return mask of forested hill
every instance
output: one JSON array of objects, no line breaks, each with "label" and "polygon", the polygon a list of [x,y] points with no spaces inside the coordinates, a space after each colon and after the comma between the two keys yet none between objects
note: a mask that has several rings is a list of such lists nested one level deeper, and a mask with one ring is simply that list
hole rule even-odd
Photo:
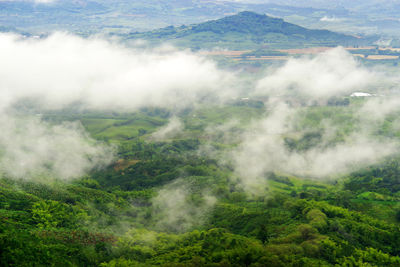
[{"label": "forested hill", "polygon": [[132,33],[128,35],[128,39],[145,39],[156,43],[161,42],[169,41],[175,45],[193,48],[201,48],[220,47],[233,49],[250,48],[254,48],[262,46],[291,47],[323,45],[345,45],[343,46],[366,44],[371,40],[365,39],[333,32],[326,30],[317,30],[309,29],[293,24],[284,21],[283,19],[270,17],[252,12],[245,11],[234,15],[215,20],[193,25],[176,27],[170,26],[165,28],[143,33]]}]

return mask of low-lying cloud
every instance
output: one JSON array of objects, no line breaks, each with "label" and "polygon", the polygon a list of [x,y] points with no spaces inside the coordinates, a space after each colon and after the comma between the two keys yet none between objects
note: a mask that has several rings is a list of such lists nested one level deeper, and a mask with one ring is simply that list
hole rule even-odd
[{"label": "low-lying cloud", "polygon": [[[92,168],[110,162],[110,149],[91,140],[78,124],[51,125],[36,118],[28,117],[22,119],[8,113],[18,102],[30,100],[42,109],[58,110],[77,103],[86,109],[134,111],[146,106],[155,106],[177,110],[194,106],[199,103],[221,103],[236,97],[239,90],[235,84],[241,84],[241,80],[226,72],[218,69],[215,63],[187,51],[179,51],[166,47],[150,50],[129,48],[100,39],[86,39],[62,33],[57,33],[45,39],[32,39],[10,34],[0,34],[0,108],[1,122],[8,129],[0,134],[1,155],[0,164],[7,174],[14,177],[30,177],[34,173],[52,170],[54,175],[66,179],[79,176]],[[350,133],[339,142],[327,146],[334,129],[330,129],[329,118],[321,133],[321,143],[303,151],[290,150],[285,142],[285,137],[291,134],[300,135],[305,133],[295,129],[296,115],[302,109],[287,105],[288,101],[306,100],[308,104],[338,96],[348,96],[354,91],[374,91],[378,83],[395,81],[375,71],[364,67],[350,54],[342,48],[336,48],[315,56],[289,59],[282,67],[269,71],[257,83],[256,87],[248,92],[250,96],[266,99],[267,115],[251,124],[246,130],[237,130],[237,136],[230,135],[236,123],[205,129],[210,138],[240,144],[231,154],[235,169],[246,188],[259,188],[259,184],[265,182],[264,173],[272,171],[280,171],[306,176],[325,177],[335,173],[346,172],[357,166],[373,163],[397,151],[397,145],[393,140],[374,138],[372,129],[368,126],[396,110],[397,100],[381,98],[368,100],[356,115],[360,120],[359,131]],[[183,124],[176,118],[172,118],[170,122],[152,135],[153,139],[162,140],[174,137],[183,130]],[[375,113],[364,121],[361,114]],[[179,196],[182,189],[168,188],[173,191]],[[376,106],[385,107],[375,111]],[[36,140],[37,145],[31,144],[32,140]],[[221,132],[227,132],[225,137]]]},{"label": "low-lying cloud", "polygon": [[10,101],[15,101],[22,98],[30,98],[40,100],[45,107],[56,109],[77,102],[88,108],[135,110],[144,106],[174,107],[178,108],[185,107],[211,96],[216,100],[223,99],[226,95],[232,93],[227,85],[232,77],[226,73],[218,70],[215,64],[191,53],[183,51],[161,49],[150,51],[128,49],[113,43],[98,39],[85,39],[61,33],[57,33],[45,39],[23,39],[19,36],[4,34],[0,34],[0,56],[3,63],[0,67],[1,95]]},{"label": "low-lying cloud", "polygon": [[[56,33],[44,39],[28,38],[12,34],[0,34],[0,57],[2,61],[0,65],[0,113],[2,126],[5,130],[0,133],[1,158],[0,164],[7,176],[29,178],[38,173],[46,173],[65,179],[80,176],[92,168],[109,163],[112,155],[111,150],[89,138],[82,128],[74,124],[51,125],[31,116],[20,118],[8,114],[21,102],[28,103],[41,111],[62,109],[72,105],[87,109],[126,111],[134,111],[146,106],[155,106],[178,110],[204,101],[219,102],[229,98],[234,94],[230,86],[232,79],[231,75],[218,69],[214,63],[186,51],[178,51],[167,46],[152,50],[129,49],[118,44],[95,38],[86,39],[63,33]],[[167,137],[180,129],[179,121],[172,120],[168,126],[157,133],[158,139]]]},{"label": "low-lying cloud", "polygon": [[[324,106],[330,97],[347,97],[354,91],[378,91],[383,84],[393,87],[394,81],[393,76],[382,74],[382,68],[378,71],[361,66],[352,56],[342,48],[336,48],[329,51],[315,56],[289,60],[285,65],[267,73],[265,77],[260,80],[256,89],[256,95],[270,98],[266,102],[267,112],[265,117],[252,123],[243,135],[242,142],[231,154],[234,168],[242,184],[247,191],[256,194],[263,190],[262,184],[266,184],[268,173],[273,172],[290,174],[318,179],[324,179],[341,175],[378,162],[388,156],[399,152],[399,142],[389,136],[383,136],[379,134],[380,128],[386,117],[400,110],[398,97],[392,96],[383,96],[378,93],[376,97],[365,99],[357,105],[346,107],[350,115],[344,116],[341,122],[335,121],[335,115],[320,109],[323,115],[322,121],[318,124],[318,116],[314,116],[315,126],[301,127],[300,115],[314,109],[308,105],[317,105],[322,102]],[[295,143],[310,131],[317,137],[305,147],[290,147],[287,142],[288,138],[294,137]],[[348,127],[347,131],[340,127]]]},{"label": "low-lying cloud", "polygon": [[323,99],[342,94],[347,94],[370,86],[376,82],[376,73],[370,71],[359,64],[357,60],[342,48],[338,47],[312,57],[292,58],[282,67],[277,69],[259,81],[256,90],[256,94],[260,95],[281,96],[287,95],[296,96],[296,95],[315,99]]},{"label": "low-lying cloud", "polygon": [[213,207],[216,202],[216,198],[205,191],[195,192],[191,189],[190,183],[188,183],[178,179],[174,182],[165,186],[159,191],[157,196],[152,200],[154,208],[154,215],[158,218],[157,227],[161,229],[179,232],[187,231],[188,230],[195,226],[201,225],[207,217],[209,210]]},{"label": "low-lying cloud", "polygon": [[341,18],[334,16],[325,16],[321,18],[320,17],[320,21],[325,22],[329,22],[333,23],[345,21],[347,19],[345,18]]},{"label": "low-lying cloud", "polygon": [[76,122],[68,122],[58,125],[50,125],[34,117],[22,117],[0,114],[0,122],[2,129],[0,136],[0,169],[9,177],[30,179],[33,178],[54,178],[67,180],[81,176],[91,169],[108,165],[113,160],[113,152],[112,148],[99,143],[89,137],[85,132],[82,126]]},{"label": "low-lying cloud", "polygon": [[[317,179],[323,179],[340,176],[350,171],[373,164],[387,156],[397,152],[399,148],[398,142],[386,139],[382,140],[376,137],[370,136],[368,132],[352,133],[339,143],[329,146],[326,141],[327,137],[323,132],[321,139],[318,144],[306,150],[302,151],[291,150],[285,142],[285,136],[292,131],[289,125],[293,123],[281,114],[275,113],[252,127],[252,131],[246,134],[240,146],[234,151],[233,156],[235,169],[241,180],[246,190],[256,194],[261,189],[260,185],[265,184],[268,173],[273,172],[283,173]],[[277,120],[283,122],[276,125]]]},{"label": "low-lying cloud", "polygon": [[151,134],[151,139],[157,141],[164,141],[175,137],[179,134],[184,130],[184,126],[183,124],[178,117],[172,117],[166,125],[160,128],[155,132]]}]

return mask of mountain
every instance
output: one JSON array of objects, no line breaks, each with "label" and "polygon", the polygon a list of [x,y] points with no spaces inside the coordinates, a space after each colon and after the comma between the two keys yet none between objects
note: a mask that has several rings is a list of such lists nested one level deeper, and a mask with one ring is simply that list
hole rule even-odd
[{"label": "mountain", "polygon": [[241,4],[227,2],[195,0],[155,0],[151,1],[143,0],[116,0],[112,1],[100,0],[55,0],[51,1],[17,0],[0,0],[0,26],[7,27],[15,27],[22,31],[34,34],[48,33],[54,31],[68,31],[81,34],[104,33],[110,32],[117,33],[126,33],[133,30],[138,31],[147,31],[152,30],[170,25],[177,25],[197,23],[203,22],[212,19],[220,18],[227,14],[232,14],[242,10]]},{"label": "mountain", "polygon": [[286,22],[282,19],[259,14],[253,12],[246,11],[220,19],[192,25],[176,27],[172,26],[148,32],[140,33],[137,32],[127,35],[126,39],[144,39],[154,43],[169,42],[177,46],[189,47],[193,49],[209,48],[218,47],[230,49],[248,49],[259,48],[260,46],[275,47],[292,47],[315,46],[332,46],[341,45],[348,46],[366,44],[369,40],[361,38],[337,33],[326,30],[317,30],[309,29],[293,24]]},{"label": "mountain", "polygon": [[311,28],[325,29],[348,34],[383,34],[390,37],[399,37],[398,24],[400,9],[398,0],[388,1],[379,1],[375,0],[363,1],[359,0],[351,1],[316,1],[272,0],[266,1],[258,0],[243,1],[227,0],[155,0],[151,1],[143,0],[115,0],[111,1],[101,0],[55,0],[51,1],[29,0],[0,0],[0,25],[6,27],[15,27],[20,31],[41,34],[53,31],[68,31],[80,34],[105,33],[127,33],[131,31],[147,31],[152,30],[170,25],[179,26],[183,24],[187,25],[220,18],[246,10],[270,15],[270,16],[283,18],[288,22]]}]

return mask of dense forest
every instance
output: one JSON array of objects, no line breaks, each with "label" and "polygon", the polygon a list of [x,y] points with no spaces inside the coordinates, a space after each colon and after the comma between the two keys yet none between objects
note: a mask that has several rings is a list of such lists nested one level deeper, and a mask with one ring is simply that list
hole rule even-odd
[{"label": "dense forest", "polygon": [[[350,35],[324,30],[309,29],[262,14],[243,12],[203,23],[170,27],[144,32],[112,30],[141,16],[138,10],[145,9],[149,17],[140,19],[144,24],[152,15],[175,10],[168,20],[181,21],[175,16],[200,12],[207,1],[190,1],[196,8],[186,9],[182,1],[139,1],[135,6],[124,0],[112,8],[104,1],[70,1],[70,5],[49,1],[0,1],[0,6],[9,7],[6,18],[12,17],[13,21],[26,20],[30,10],[36,10],[35,16],[65,6],[59,13],[68,12],[81,19],[68,21],[66,29],[77,29],[78,34],[47,31],[23,34],[9,33],[13,31],[23,32],[24,24],[0,27],[0,68],[0,266],[90,266],[113,267],[142,266],[222,267],[235,266],[346,266],[351,267],[400,266],[400,138],[399,49],[384,45],[393,42],[377,36]],[[83,27],[81,13],[85,8],[94,28]],[[55,20],[50,28],[54,29],[66,22],[55,12]],[[122,9],[131,20],[118,25]],[[333,20],[316,9],[318,19]],[[230,5],[222,0],[212,6]]]},{"label": "dense forest", "polygon": [[178,27],[170,26],[164,28],[146,32],[134,32],[121,36],[127,39],[142,39],[158,44],[166,42],[182,47],[196,49],[212,49],[217,43],[219,47],[223,47],[227,49],[239,50],[256,49],[261,47],[284,48],[288,47],[295,48],[315,46],[335,46],[340,45],[347,46],[371,44],[375,37],[370,37],[358,38],[349,35],[341,34],[326,30],[319,30],[309,29],[287,22],[282,19],[247,11],[244,11],[237,14],[219,19],[191,25],[188,26],[184,25]]},{"label": "dense forest", "polygon": [[[237,140],[215,130],[207,130],[210,125],[222,125],[232,117],[236,117],[239,123],[229,130],[233,137],[246,129],[251,118],[256,119],[266,113],[263,102],[245,100],[226,105],[185,110],[177,115],[184,125],[184,131],[162,140],[157,140],[154,133],[165,125],[171,116],[171,110],[147,108],[135,113],[113,113],[64,111],[43,113],[43,119],[51,123],[79,119],[85,128],[100,141],[115,145],[117,161],[105,169],[98,169],[74,181],[64,181],[52,176],[34,180],[12,179],[5,174],[1,180],[0,209],[0,261],[2,266],[400,266],[400,194],[400,168],[396,155],[385,158],[379,163],[360,168],[332,180],[300,177],[275,171],[264,173],[262,179],[268,182],[259,194],[251,194],[241,186],[231,162],[221,163],[220,158],[237,146]],[[331,100],[327,105],[301,108],[298,117],[301,136],[283,136],[287,150],[307,151],[321,142],[322,130],[315,130],[328,113],[345,129],[357,128],[357,121],[352,114],[360,105],[360,100],[346,98],[346,101]],[[390,127],[389,117],[384,123],[387,130],[376,135],[397,135]],[[206,144],[212,152],[201,152]],[[303,131],[312,125],[315,132]],[[340,142],[337,136],[330,142]]]}]

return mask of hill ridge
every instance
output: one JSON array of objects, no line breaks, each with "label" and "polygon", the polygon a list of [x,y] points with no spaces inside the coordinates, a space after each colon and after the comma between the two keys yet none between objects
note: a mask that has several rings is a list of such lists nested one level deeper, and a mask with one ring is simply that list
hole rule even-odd
[{"label": "hill ridge", "polygon": [[319,46],[329,46],[344,45],[349,46],[367,44],[368,40],[326,30],[316,29],[308,29],[298,25],[287,22],[280,18],[270,17],[270,16],[249,11],[243,11],[237,14],[188,26],[184,25],[176,27],[170,26],[149,32],[139,33],[138,32],[129,34],[129,39],[144,39],[156,42],[163,42],[168,41],[178,46],[193,48],[208,48],[218,46],[231,49],[256,48],[267,45],[269,46],[284,47]]}]

